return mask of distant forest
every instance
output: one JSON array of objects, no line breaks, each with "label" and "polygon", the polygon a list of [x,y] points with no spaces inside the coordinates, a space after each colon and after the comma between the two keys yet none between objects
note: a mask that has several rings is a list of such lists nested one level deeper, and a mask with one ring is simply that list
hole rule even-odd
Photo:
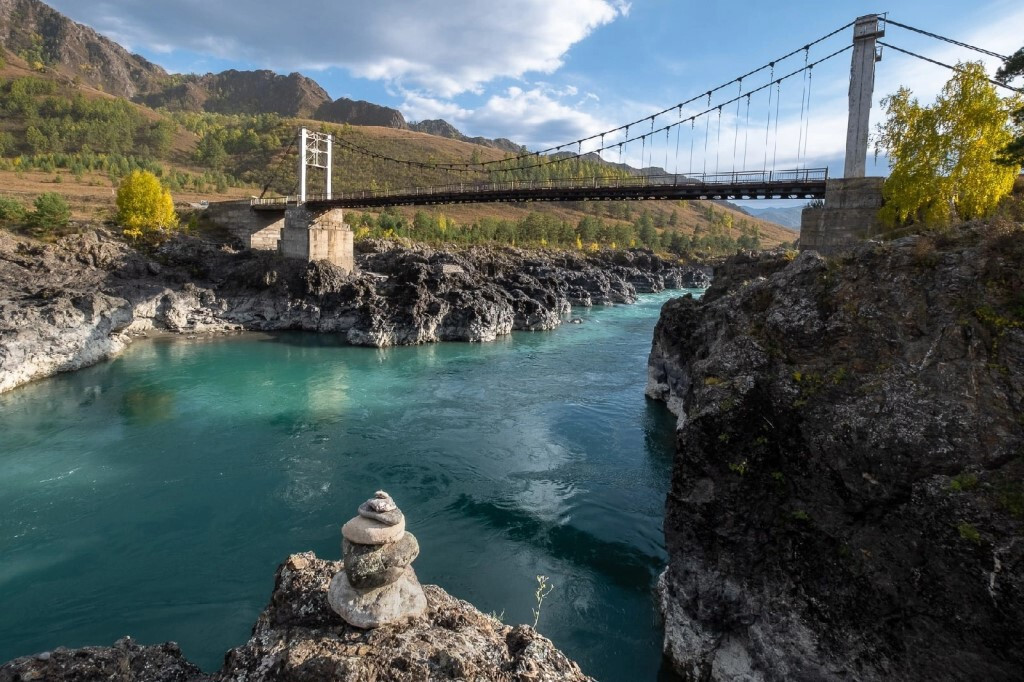
[{"label": "distant forest", "polygon": [[[490,243],[518,246],[548,246],[589,250],[624,248],[640,246],[681,256],[733,253],[738,249],[760,249],[762,238],[757,227],[744,219],[735,224],[732,213],[719,210],[709,203],[699,205],[709,223],[709,228],[696,227],[692,236],[674,228],[679,220],[677,211],[649,210],[636,211],[628,202],[581,202],[576,210],[587,210],[597,215],[586,215],[575,225],[548,213],[532,212],[522,220],[512,221],[493,218],[481,218],[469,224],[460,224],[441,213],[417,212],[409,221],[392,208],[377,214],[350,212],[345,219],[353,225],[357,239],[403,237],[431,243],[485,244]],[[739,230],[739,238],[732,236],[733,228]],[[607,221],[601,215],[617,219]]]}]

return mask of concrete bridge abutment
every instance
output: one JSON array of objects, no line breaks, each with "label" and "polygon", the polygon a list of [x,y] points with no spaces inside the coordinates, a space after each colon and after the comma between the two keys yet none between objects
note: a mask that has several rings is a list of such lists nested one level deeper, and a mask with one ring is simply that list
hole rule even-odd
[{"label": "concrete bridge abutment", "polygon": [[882,228],[878,216],[883,200],[882,189],[884,177],[856,177],[827,180],[824,206],[804,208],[802,215],[799,250],[814,250],[824,255],[828,255],[851,250],[861,242],[879,234]]},{"label": "concrete bridge abutment", "polygon": [[286,257],[304,259],[310,262],[317,260],[326,260],[348,272],[353,272],[355,268],[353,238],[353,232],[343,221],[343,211],[339,208],[312,210],[303,205],[289,205],[285,211],[283,227],[278,245],[279,252]]},{"label": "concrete bridge abutment", "polygon": [[250,200],[211,203],[205,211],[206,218],[211,222],[227,230],[242,243],[245,248],[261,250],[276,250],[284,224],[284,216],[282,212],[263,212],[253,211]]}]

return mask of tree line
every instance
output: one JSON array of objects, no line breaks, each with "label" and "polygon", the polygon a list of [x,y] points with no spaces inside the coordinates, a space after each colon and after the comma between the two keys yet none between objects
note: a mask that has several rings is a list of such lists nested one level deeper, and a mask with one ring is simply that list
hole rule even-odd
[{"label": "tree line", "polygon": [[742,220],[734,225],[731,214],[708,207],[715,219],[706,226],[697,225],[691,235],[678,229],[656,226],[652,212],[646,209],[632,222],[608,221],[592,216],[584,216],[576,224],[548,213],[532,212],[520,220],[509,220],[487,217],[480,218],[470,223],[460,223],[443,213],[418,211],[410,219],[390,207],[379,214],[353,212],[346,216],[355,231],[356,239],[383,238],[404,238],[435,244],[450,243],[466,245],[486,244],[591,250],[642,247],[683,256],[716,256],[734,253],[739,249],[760,250],[762,236],[757,226]]}]

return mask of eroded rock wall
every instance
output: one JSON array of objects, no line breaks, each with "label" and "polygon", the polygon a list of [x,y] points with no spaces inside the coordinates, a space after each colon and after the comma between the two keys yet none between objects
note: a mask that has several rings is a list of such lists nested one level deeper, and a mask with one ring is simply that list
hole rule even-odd
[{"label": "eroded rock wall", "polygon": [[831,261],[807,251],[791,262],[782,257],[737,257],[718,271],[704,302],[676,298],[664,306],[650,356],[648,395],[666,402],[679,417],[678,447],[664,523],[670,562],[658,585],[665,622],[665,651],[687,680],[1015,680],[1024,676],[1024,419],[1024,248],[1018,238],[967,230],[946,238],[910,237],[882,245],[866,245],[851,256]]},{"label": "eroded rock wall", "polygon": [[491,341],[514,330],[551,330],[563,322],[572,307],[634,302],[638,293],[703,284],[707,276],[699,269],[679,266],[642,250],[591,255],[489,248],[454,251],[380,243],[362,244],[354,275],[320,260],[309,264],[272,253],[234,249],[189,237],[174,240],[146,256],[101,232],[73,236],[52,245],[33,244],[0,231],[0,391],[62,371],[80,368],[118,354],[134,336],[156,330],[190,334],[241,331],[301,330],[342,335],[352,344],[378,347],[444,341]]}]

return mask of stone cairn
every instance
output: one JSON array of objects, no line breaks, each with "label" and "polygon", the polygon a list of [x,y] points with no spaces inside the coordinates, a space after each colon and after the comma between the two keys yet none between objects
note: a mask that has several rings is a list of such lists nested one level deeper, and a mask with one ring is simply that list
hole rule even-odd
[{"label": "stone cairn", "polygon": [[387,492],[377,491],[373,497],[358,507],[358,515],[342,525],[343,568],[331,581],[328,593],[329,604],[348,624],[365,629],[402,621],[422,615],[427,607],[426,598],[410,563],[419,555],[419,545],[413,534],[406,531],[404,515]]}]

